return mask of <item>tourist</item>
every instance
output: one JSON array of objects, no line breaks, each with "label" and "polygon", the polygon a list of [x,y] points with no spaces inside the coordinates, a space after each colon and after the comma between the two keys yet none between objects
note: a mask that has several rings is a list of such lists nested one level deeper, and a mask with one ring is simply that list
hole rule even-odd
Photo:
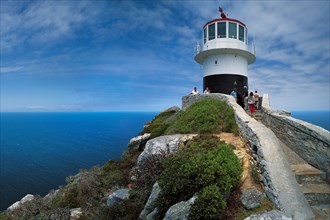
[{"label": "tourist", "polygon": [[250,92],[248,99],[249,108],[251,113],[251,114],[255,112],[254,103],[255,103],[254,99],[253,92]]},{"label": "tourist", "polygon": [[232,92],[229,94],[234,97],[237,102],[237,90],[235,87]]},{"label": "tourist", "polygon": [[249,97],[248,91],[245,91],[244,94],[244,110],[247,111],[249,110],[248,99],[248,95]]},{"label": "tourist", "polygon": [[197,87],[194,87],[194,88],[190,94],[195,95],[199,94],[198,89],[197,91]]},{"label": "tourist", "polygon": [[259,108],[259,95],[257,91],[258,90],[256,90],[253,96],[254,96],[255,106],[258,111]]},{"label": "tourist", "polygon": [[207,86],[204,92],[204,94],[210,94],[210,91],[208,87]]}]

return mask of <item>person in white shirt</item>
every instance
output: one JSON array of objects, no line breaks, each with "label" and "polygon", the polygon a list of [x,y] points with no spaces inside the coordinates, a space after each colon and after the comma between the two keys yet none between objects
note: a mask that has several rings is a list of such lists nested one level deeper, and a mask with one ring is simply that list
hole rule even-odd
[{"label": "person in white shirt", "polygon": [[257,92],[257,90],[256,90],[253,96],[254,96],[255,106],[258,111],[259,108],[259,94]]},{"label": "person in white shirt", "polygon": [[198,89],[197,91],[197,87],[194,87],[194,88],[190,94],[194,95],[199,94]]},{"label": "person in white shirt", "polygon": [[204,94],[210,94],[210,91],[208,87],[207,86],[204,92]]}]

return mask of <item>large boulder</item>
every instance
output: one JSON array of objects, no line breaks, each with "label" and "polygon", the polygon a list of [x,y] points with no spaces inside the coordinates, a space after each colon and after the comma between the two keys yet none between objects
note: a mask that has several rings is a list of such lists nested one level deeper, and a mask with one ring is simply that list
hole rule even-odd
[{"label": "large boulder", "polygon": [[193,196],[192,198],[187,201],[183,201],[176,204],[170,207],[166,213],[164,219],[162,220],[187,220],[188,218],[191,206],[192,206],[197,198],[197,196]]},{"label": "large boulder", "polygon": [[12,211],[19,208],[26,202],[33,200],[35,197],[35,196],[31,194],[27,194],[26,196],[21,199],[21,200],[16,202],[9,207],[8,206],[7,210]]},{"label": "large boulder", "polygon": [[[159,194],[161,190],[160,186],[159,185],[157,181],[153,186],[153,188],[151,193],[146,204],[145,204],[144,208],[139,217],[139,218],[144,220],[149,218],[147,218],[150,214],[151,213],[155,214],[156,213],[152,213],[156,210],[156,202]],[[151,216],[153,216],[152,214]]]},{"label": "large boulder", "polygon": [[117,190],[110,195],[109,196],[107,200],[107,206],[111,207],[112,206],[123,200],[127,200],[129,197],[129,189],[127,188],[123,189],[121,189]]},{"label": "large boulder", "polygon": [[157,137],[148,141],[145,146],[144,151],[139,155],[138,160],[137,162],[138,166],[142,164],[143,161],[152,156],[159,155],[167,155],[172,153],[178,150],[181,144],[183,144],[192,139],[192,138],[197,135],[188,134],[184,135],[177,134],[175,135],[169,135]]},{"label": "large boulder", "polygon": [[137,136],[131,139],[128,145],[129,150],[137,151],[138,150],[141,148],[141,144],[145,144],[143,143],[148,140],[150,138],[151,134],[149,133],[145,133],[145,134]]}]

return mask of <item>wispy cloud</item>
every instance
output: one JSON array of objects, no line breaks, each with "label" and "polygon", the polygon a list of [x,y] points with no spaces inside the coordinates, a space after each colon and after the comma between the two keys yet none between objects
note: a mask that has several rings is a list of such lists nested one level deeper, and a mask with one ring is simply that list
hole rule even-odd
[{"label": "wispy cloud", "polygon": [[24,44],[41,44],[45,46],[54,42],[63,41],[63,39],[72,37],[77,29],[82,28],[84,23],[92,22],[93,18],[99,12],[99,8],[93,6],[92,2],[87,1],[83,1],[77,4],[73,1],[62,1],[60,4],[56,1],[43,1],[15,2],[5,1],[1,3],[1,49],[5,51],[8,50],[13,50]]},{"label": "wispy cloud", "polygon": [[3,74],[16,72],[21,70],[22,68],[23,67],[16,66],[14,67],[0,67],[0,73]]}]

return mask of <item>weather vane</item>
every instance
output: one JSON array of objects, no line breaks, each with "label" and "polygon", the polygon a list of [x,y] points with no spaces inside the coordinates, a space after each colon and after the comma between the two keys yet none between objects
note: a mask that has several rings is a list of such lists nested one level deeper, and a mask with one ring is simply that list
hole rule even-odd
[{"label": "weather vane", "polygon": [[223,11],[221,7],[219,7],[219,11],[221,14],[221,18],[226,18],[226,16]]}]

